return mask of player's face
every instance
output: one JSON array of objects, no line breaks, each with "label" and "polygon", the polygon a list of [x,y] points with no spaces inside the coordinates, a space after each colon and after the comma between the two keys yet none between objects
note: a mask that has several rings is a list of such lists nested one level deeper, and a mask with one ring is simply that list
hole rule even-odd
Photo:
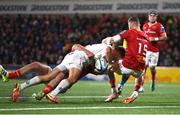
[{"label": "player's face", "polygon": [[132,27],[132,22],[128,22],[128,28],[131,29]]},{"label": "player's face", "polygon": [[114,49],[113,48],[112,53],[113,55],[116,60],[119,60],[120,59],[120,55],[119,52]]},{"label": "player's face", "polygon": [[149,22],[153,23],[157,20],[157,16],[153,14],[149,14],[151,15],[148,15]]}]

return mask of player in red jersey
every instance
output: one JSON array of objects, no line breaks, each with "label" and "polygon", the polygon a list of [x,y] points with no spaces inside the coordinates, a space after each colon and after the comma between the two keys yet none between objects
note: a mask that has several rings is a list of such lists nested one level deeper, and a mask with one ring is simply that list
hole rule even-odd
[{"label": "player in red jersey", "polygon": [[[140,87],[140,85],[142,81],[143,72],[145,67],[145,58],[146,52],[148,45],[148,40],[147,42],[148,37],[147,36],[140,28],[140,23],[138,18],[134,17],[130,17],[128,20],[128,22],[129,30],[126,30],[122,32],[118,35],[112,36],[114,37],[108,37],[102,41],[108,44],[109,43],[121,41],[121,40],[126,39],[127,46],[125,56],[122,61],[119,62],[121,72],[122,76],[127,77],[128,77],[131,75],[133,75],[136,79],[136,81],[134,91],[131,96],[128,97],[122,100],[123,103],[130,103],[134,101],[138,96],[138,91]],[[109,100],[107,98],[107,101],[112,101],[110,97]]]},{"label": "player in red jersey", "polygon": [[148,50],[146,54],[146,64],[145,73],[144,75],[142,84],[140,90],[142,93],[144,90],[143,86],[144,84],[144,80],[146,72],[147,66],[149,66],[151,72],[152,78],[151,90],[154,91],[155,89],[155,85],[156,71],[155,67],[156,67],[158,63],[159,53],[159,44],[158,46],[159,41],[167,40],[167,36],[164,28],[162,24],[157,21],[157,17],[158,15],[157,11],[152,10],[152,11],[149,12],[148,17],[149,22],[145,23],[143,26],[143,31],[147,34],[149,38],[150,44],[148,48]]}]

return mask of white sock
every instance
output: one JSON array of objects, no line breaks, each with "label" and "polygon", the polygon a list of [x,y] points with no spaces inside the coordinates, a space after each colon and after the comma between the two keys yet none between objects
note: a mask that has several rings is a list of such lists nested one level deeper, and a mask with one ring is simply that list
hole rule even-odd
[{"label": "white sock", "polygon": [[62,80],[58,85],[58,86],[49,94],[55,96],[56,97],[60,91],[61,91],[69,87],[70,85],[69,81],[66,79]]},{"label": "white sock", "polygon": [[134,91],[130,97],[131,98],[137,98],[138,96],[138,92],[136,91]]},{"label": "white sock", "polygon": [[31,79],[25,82],[20,84],[20,91],[24,90],[26,88],[41,82],[40,78],[38,77],[40,76],[36,76]]}]

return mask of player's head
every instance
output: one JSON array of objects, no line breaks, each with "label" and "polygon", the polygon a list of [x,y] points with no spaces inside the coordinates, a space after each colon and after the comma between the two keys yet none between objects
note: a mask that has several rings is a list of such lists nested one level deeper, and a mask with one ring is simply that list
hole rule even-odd
[{"label": "player's head", "polygon": [[130,17],[128,20],[128,25],[129,29],[140,29],[140,22],[138,18],[136,17]]},{"label": "player's head", "polygon": [[150,23],[155,23],[157,19],[158,13],[157,11],[153,10],[151,10],[148,14],[148,19]]},{"label": "player's head", "polygon": [[113,48],[119,55],[121,60],[122,59],[123,59],[125,55],[125,50],[122,46],[117,43],[116,42],[113,46],[115,48]]}]

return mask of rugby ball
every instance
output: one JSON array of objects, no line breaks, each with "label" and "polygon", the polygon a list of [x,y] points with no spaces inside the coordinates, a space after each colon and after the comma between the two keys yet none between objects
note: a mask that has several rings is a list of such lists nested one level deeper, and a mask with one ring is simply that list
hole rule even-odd
[{"label": "rugby ball", "polygon": [[105,58],[103,57],[99,57],[95,59],[95,71],[99,73],[104,73],[106,71],[108,63],[107,62]]}]

